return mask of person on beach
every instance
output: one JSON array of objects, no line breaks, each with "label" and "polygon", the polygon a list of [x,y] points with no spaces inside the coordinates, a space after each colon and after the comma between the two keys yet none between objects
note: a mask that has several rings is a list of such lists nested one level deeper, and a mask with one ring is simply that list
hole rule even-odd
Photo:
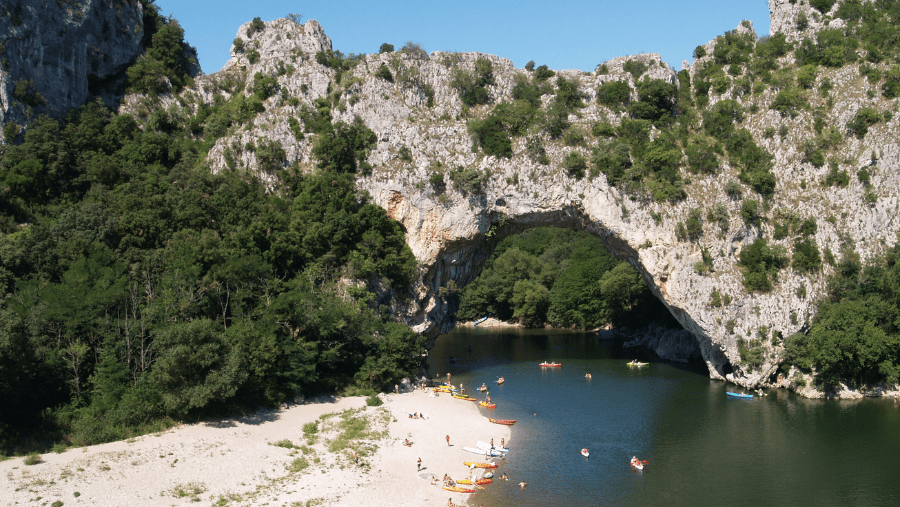
[{"label": "person on beach", "polygon": [[446,435],[446,441],[448,446],[450,446],[450,439],[449,435]]},{"label": "person on beach", "polygon": [[420,457],[419,457],[417,461],[417,472],[422,470],[421,469],[422,461]]},{"label": "person on beach", "polygon": [[451,378],[451,374],[449,371],[447,374],[447,379],[449,385],[449,383]]},{"label": "person on beach", "polygon": [[395,384],[395,394],[399,394],[399,388],[398,384]]},{"label": "person on beach", "polygon": [[358,453],[354,453],[354,457],[356,466],[358,467],[359,465],[359,457]]},{"label": "person on beach", "polygon": [[501,447],[505,448],[505,438],[501,438]]},{"label": "person on beach", "polygon": [[490,442],[491,449],[493,450],[494,448],[494,442],[493,437]]}]

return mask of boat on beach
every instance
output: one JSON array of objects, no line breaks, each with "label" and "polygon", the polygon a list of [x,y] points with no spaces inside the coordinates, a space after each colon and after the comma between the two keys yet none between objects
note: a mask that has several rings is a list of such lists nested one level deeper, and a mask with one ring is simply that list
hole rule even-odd
[{"label": "boat on beach", "polygon": [[494,424],[510,425],[510,426],[515,424],[516,420],[502,420],[490,419],[489,417],[489,422],[496,423]]},{"label": "boat on beach", "polygon": [[475,462],[463,462],[468,467],[474,466],[476,468],[496,468],[499,466],[497,463]]},{"label": "boat on beach", "polygon": [[463,400],[468,401],[477,401],[477,399],[466,395],[453,394],[454,398]]},{"label": "boat on beach", "polygon": [[474,493],[477,491],[473,488],[468,488],[453,486],[444,486],[443,489],[449,491],[453,492],[468,493]]},{"label": "boat on beach", "polygon": [[496,450],[484,449],[476,447],[463,447],[463,450],[466,451],[484,456],[488,456],[499,457],[503,455],[503,452]]},{"label": "boat on beach", "polygon": [[[486,478],[476,479],[474,483],[476,485],[484,485],[492,483],[492,479]],[[461,479],[456,481],[457,484],[465,484],[467,485],[472,484],[472,481],[468,479]]]},{"label": "boat on beach", "polygon": [[491,444],[481,441],[477,441],[476,444],[477,447],[483,449],[492,449],[504,453],[508,453],[510,449],[506,448],[497,446],[491,447]]}]

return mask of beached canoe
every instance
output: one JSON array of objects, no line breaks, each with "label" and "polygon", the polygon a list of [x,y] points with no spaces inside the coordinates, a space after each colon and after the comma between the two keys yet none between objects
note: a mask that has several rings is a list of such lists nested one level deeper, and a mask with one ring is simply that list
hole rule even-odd
[{"label": "beached canoe", "polygon": [[517,420],[503,420],[489,419],[489,421],[496,424],[509,425],[514,425],[516,421]]},{"label": "beached canoe", "polygon": [[[481,486],[482,485],[490,484],[492,483],[492,479],[476,479],[474,484]],[[456,481],[457,484],[464,484],[468,485],[473,483],[468,479],[461,479]]]},{"label": "beached canoe", "polygon": [[484,450],[487,449],[492,449],[504,453],[508,453],[510,449],[497,446],[491,447],[490,443],[488,443],[481,441],[477,441],[476,446]]},{"label": "beached canoe", "polygon": [[463,400],[468,401],[477,401],[477,399],[472,397],[470,397],[467,395],[463,395],[453,394],[454,398]]},{"label": "beached canoe", "polygon": [[486,408],[490,409],[494,409],[496,408],[496,404],[492,403],[488,403],[484,401],[482,401],[478,404]]},{"label": "beached canoe", "polygon": [[491,456],[498,457],[503,455],[503,452],[496,450],[484,449],[476,447],[463,447],[463,450],[484,456]]},{"label": "beached canoe", "polygon": [[499,465],[496,463],[473,462],[472,462],[464,462],[464,463],[467,467],[475,465],[475,468],[497,468]]},{"label": "beached canoe", "polygon": [[468,493],[474,493],[477,491],[473,488],[468,488],[452,486],[444,486],[443,489],[449,491],[453,492]]},{"label": "beached canoe", "polygon": [[561,363],[550,363],[545,361],[545,362],[540,363],[539,366],[544,367],[560,367],[562,366]]},{"label": "beached canoe", "polygon": [[728,396],[745,399],[752,399],[753,395],[739,393],[733,392],[726,392],[727,396]]}]

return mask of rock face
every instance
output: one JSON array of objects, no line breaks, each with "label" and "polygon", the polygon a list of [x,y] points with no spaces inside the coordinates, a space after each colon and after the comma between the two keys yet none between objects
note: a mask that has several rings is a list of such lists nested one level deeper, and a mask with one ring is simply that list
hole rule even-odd
[{"label": "rock face", "polygon": [[14,122],[23,126],[29,117],[42,113],[58,117],[67,113],[70,108],[81,106],[92,95],[101,95],[96,88],[102,86],[105,80],[122,72],[142,52],[141,41],[143,34],[143,8],[138,0],[76,0],[39,2],[26,0],[5,0],[0,7],[0,123]]},{"label": "rock face", "polygon": [[[273,181],[278,168],[261,169],[247,142],[265,137],[285,149],[284,165],[295,163],[312,171],[311,147],[315,136],[295,137],[288,122],[315,99],[329,97],[334,121],[361,119],[377,134],[377,145],[367,160],[375,167],[370,175],[358,178],[358,185],[405,227],[408,243],[421,265],[421,280],[411,293],[390,301],[396,313],[417,331],[434,337],[454,326],[452,292],[473,280],[501,237],[539,226],[577,227],[598,236],[617,258],[629,261],[642,274],[649,287],[694,338],[711,376],[751,387],[763,384],[788,386],[775,373],[784,351],[783,338],[802,329],[811,317],[834,268],[826,264],[820,272],[804,273],[789,267],[780,272],[774,290],[768,293],[747,293],[737,258],[743,248],[762,236],[792,252],[792,238],[772,240],[775,218],[782,212],[819,220],[814,237],[821,251],[840,252],[843,245],[853,245],[864,262],[895,243],[900,227],[897,213],[900,190],[900,150],[896,144],[899,117],[874,125],[863,139],[845,136],[833,157],[839,169],[852,174],[864,166],[872,176],[868,187],[853,177],[845,187],[824,185],[829,166],[816,167],[802,158],[801,145],[816,137],[809,109],[790,117],[770,109],[778,89],[743,95],[730,88],[721,94],[710,92],[710,105],[727,98],[739,101],[747,112],[739,125],[774,156],[777,188],[768,205],[768,219],[749,226],[740,217],[741,201],[724,192],[725,184],[737,179],[738,169],[723,161],[717,176],[691,175],[686,199],[676,204],[635,197],[609,185],[604,175],[575,179],[562,165],[563,158],[574,150],[589,158],[592,140],[572,148],[539,132],[530,134],[542,142],[551,163],[542,166],[526,154],[526,138],[514,138],[511,159],[488,156],[473,147],[466,120],[486,115],[493,105],[465,109],[450,81],[453,69],[473,69],[478,58],[492,62],[495,85],[488,87],[493,104],[510,100],[515,76],[529,73],[505,59],[486,54],[433,52],[428,56],[397,52],[367,55],[337,81],[337,72],[316,62],[315,53],[332,47],[320,24],[277,20],[255,33],[220,73],[199,78],[186,103],[213,102],[215,95],[230,96],[221,83],[241,81],[249,85],[257,72],[276,76],[281,91],[265,101],[265,110],[248,125],[219,140],[207,159],[213,171],[237,165]],[[598,85],[610,80],[627,81],[636,100],[635,77],[622,68],[629,59],[646,64],[645,76],[678,84],[675,73],[653,53],[606,61],[606,74],[560,71],[556,74],[576,82],[586,105],[568,120],[587,134],[598,120],[618,124],[626,114],[596,103]],[[883,110],[891,106],[880,94],[872,94],[854,65],[820,70],[818,80],[831,79],[835,91],[829,99],[827,124],[844,126],[863,105]],[[704,234],[696,242],[677,238],[676,229],[692,209],[707,211],[715,204],[724,205],[729,217],[722,225],[704,221]],[[813,30],[820,17],[799,3],[771,0],[772,28],[797,39],[796,16],[804,8]],[[479,189],[466,191],[449,178],[456,168],[484,176]],[[751,343],[762,352],[762,365],[747,365],[740,351]],[[695,354],[693,346],[671,348],[658,338],[654,346],[663,355]],[[705,250],[712,258],[712,271],[705,273],[695,268]],[[393,83],[374,74],[383,64],[391,70]],[[824,107],[826,98],[811,95],[812,106]],[[252,63],[246,54],[253,48],[262,56]],[[753,32],[747,21],[735,30]],[[392,299],[383,284],[380,297]],[[688,66],[693,75],[702,59]],[[745,197],[760,198],[744,187]],[[793,64],[790,53],[780,63]],[[706,46],[711,55],[715,41]],[[244,37],[247,24],[237,34]],[[169,98],[168,105],[182,107]]]}]

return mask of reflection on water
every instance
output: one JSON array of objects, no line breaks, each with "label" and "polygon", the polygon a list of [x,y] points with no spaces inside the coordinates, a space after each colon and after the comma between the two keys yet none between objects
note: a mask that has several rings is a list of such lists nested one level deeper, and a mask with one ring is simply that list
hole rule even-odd
[{"label": "reflection on water", "polygon": [[[710,379],[695,368],[656,363],[640,369],[626,366],[635,352],[599,340],[595,334],[557,331],[500,331],[461,329],[438,339],[426,364],[432,377],[450,372],[454,383],[463,382],[474,396],[474,388],[486,382],[497,410],[480,409],[487,417],[516,419],[510,453],[500,469],[511,477],[508,483],[496,482],[473,497],[474,505],[502,506],[627,505],[900,505],[900,413],[889,400],[871,399],[852,402],[808,400],[783,391],[770,391],[770,396],[751,400],[729,399],[724,392],[736,388]],[[628,461],[635,455],[650,462],[643,473],[632,470]],[[562,369],[539,368],[542,360],[561,361]],[[590,449],[590,459],[578,454],[582,447]],[[515,484],[523,479],[530,485],[522,491]],[[471,444],[490,435],[472,435]],[[500,376],[506,377],[503,386],[492,383]]]}]

